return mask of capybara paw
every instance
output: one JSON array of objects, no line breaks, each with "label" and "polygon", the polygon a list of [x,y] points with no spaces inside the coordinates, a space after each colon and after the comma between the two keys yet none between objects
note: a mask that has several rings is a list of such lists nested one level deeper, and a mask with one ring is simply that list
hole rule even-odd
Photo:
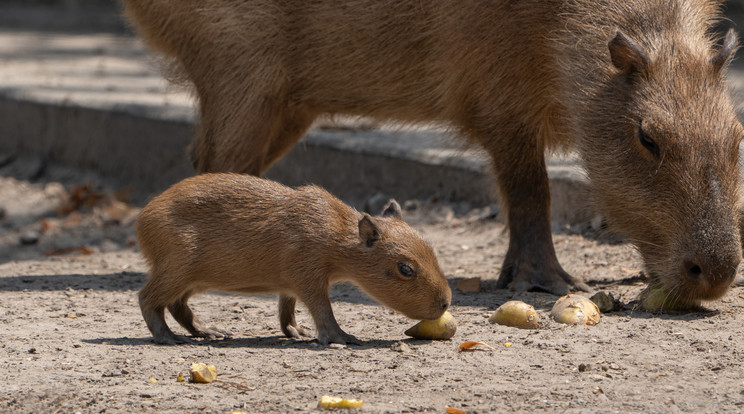
[{"label": "capybara paw", "polygon": [[230,331],[214,327],[203,329],[193,334],[194,338],[195,337],[210,339],[226,339],[232,337],[233,333]]},{"label": "capybara paw", "polygon": [[290,338],[299,339],[302,337],[306,337],[310,336],[308,330],[304,328],[300,327],[296,325],[286,325],[282,330],[285,335]]},{"label": "capybara paw", "polygon": [[559,268],[556,270],[541,270],[525,266],[527,268],[521,269],[514,265],[507,265],[505,264],[498,281],[497,288],[508,288],[515,291],[541,291],[550,293],[561,296],[568,294],[572,290],[577,290],[589,292],[591,289],[586,284],[575,278]]},{"label": "capybara paw", "polygon": [[169,335],[160,335],[153,337],[154,343],[162,345],[174,345],[194,343],[191,339],[179,335],[171,334]]},{"label": "capybara paw", "polygon": [[347,344],[360,345],[361,341],[353,335],[346,334],[346,333],[342,331],[331,334],[325,335],[319,335],[318,342],[323,345],[327,345],[330,343],[335,343],[345,345]]}]

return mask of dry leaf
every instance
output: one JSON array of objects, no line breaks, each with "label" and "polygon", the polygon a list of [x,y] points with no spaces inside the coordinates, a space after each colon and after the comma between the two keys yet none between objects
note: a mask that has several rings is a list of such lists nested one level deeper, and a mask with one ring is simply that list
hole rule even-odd
[{"label": "dry leaf", "polygon": [[59,221],[51,219],[43,218],[40,223],[41,225],[41,231],[42,233],[46,233],[54,230],[59,227]]},{"label": "dry leaf", "polygon": [[451,414],[467,414],[467,412],[465,411],[454,407],[446,406],[446,413]]},{"label": "dry leaf", "polygon": [[149,383],[153,383],[153,384],[158,382],[156,378],[154,376],[150,376],[148,380]]},{"label": "dry leaf", "polygon": [[481,281],[480,277],[469,278],[463,279],[457,282],[456,287],[459,290],[463,292],[480,292],[481,288]]},{"label": "dry leaf", "polygon": [[62,255],[70,253],[76,252],[83,255],[88,255],[94,253],[93,250],[85,246],[73,246],[75,247],[57,248],[52,248],[45,251],[45,256],[53,256]]},{"label": "dry leaf", "polygon": [[470,351],[475,349],[472,349],[478,346],[483,346],[487,347],[491,349],[495,349],[493,347],[483,342],[471,341],[467,341],[463,343],[458,347],[458,351],[462,352],[465,351]]},{"label": "dry leaf", "polygon": [[76,227],[80,225],[83,219],[81,214],[77,211],[73,211],[65,218],[62,224],[63,228],[72,228]]}]

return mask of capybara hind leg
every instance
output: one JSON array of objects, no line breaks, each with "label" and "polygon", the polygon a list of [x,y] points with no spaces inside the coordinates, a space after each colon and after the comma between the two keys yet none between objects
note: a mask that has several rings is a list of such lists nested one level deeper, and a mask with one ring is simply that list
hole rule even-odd
[{"label": "capybara hind leg", "polygon": [[296,298],[292,296],[281,294],[279,298],[279,309],[280,325],[283,333],[288,337],[298,339],[302,336],[310,336],[306,329],[299,327],[296,322],[295,313]]},{"label": "capybara hind leg", "polygon": [[214,327],[205,327],[199,319],[195,317],[187,302],[191,294],[187,293],[177,301],[168,305],[168,309],[176,321],[188,331],[192,336],[213,339],[231,337],[233,334],[229,331]]},{"label": "capybara hind leg", "polygon": [[165,321],[164,314],[165,306],[155,306],[155,307],[144,305],[142,301],[140,300],[141,311],[148,328],[152,334],[154,342],[160,344],[174,345],[189,342],[188,339],[175,334],[170,330]]},{"label": "capybara hind leg", "polygon": [[175,287],[163,282],[167,277],[157,271],[153,271],[147,282],[140,291],[138,295],[141,311],[148,328],[153,336],[154,342],[161,344],[177,344],[191,342],[187,338],[174,334],[167,325],[165,319],[165,308],[167,303],[171,302],[174,298],[172,297]]},{"label": "capybara hind leg", "polygon": [[308,110],[297,108],[291,109],[278,97],[274,99],[266,99],[259,103],[250,102],[245,105],[236,107],[228,106],[230,102],[202,97],[201,123],[195,140],[191,148],[191,159],[197,172],[234,172],[261,175],[277,159],[283,155],[295,144],[310,125],[315,117]]},{"label": "capybara hind leg", "polygon": [[536,138],[525,134],[523,128],[506,144],[507,148],[487,148],[493,157],[504,204],[507,209],[510,240],[508,249],[497,284],[498,288],[508,288],[518,291],[544,291],[559,295],[567,294],[572,289],[588,290],[587,286],[564,271],[557,259],[552,241],[550,218],[550,204],[549,183],[544,158],[543,149]]},{"label": "capybara hind leg", "polygon": [[283,122],[279,133],[271,142],[269,148],[264,160],[265,168],[267,168],[287,153],[299,140],[311,125],[317,115],[308,109],[304,108],[295,108],[288,111],[283,118]]}]

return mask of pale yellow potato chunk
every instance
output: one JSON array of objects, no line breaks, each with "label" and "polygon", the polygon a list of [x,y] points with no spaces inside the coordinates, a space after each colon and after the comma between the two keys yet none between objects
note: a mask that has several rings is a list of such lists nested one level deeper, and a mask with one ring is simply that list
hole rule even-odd
[{"label": "pale yellow potato chunk", "polygon": [[405,331],[405,335],[418,339],[443,340],[452,338],[456,332],[457,327],[457,323],[453,316],[446,310],[439,319],[431,321],[427,320],[422,321]]},{"label": "pale yellow potato chunk", "polygon": [[559,323],[577,325],[584,325],[593,326],[600,322],[600,312],[596,304],[589,299],[583,296],[574,294],[569,294],[558,299],[551,310],[551,317]]},{"label": "pale yellow potato chunk", "polygon": [[513,300],[501,305],[489,319],[489,322],[501,325],[526,329],[536,329],[538,326],[539,318],[533,306],[521,301]]},{"label": "pale yellow potato chunk", "polygon": [[364,402],[363,400],[349,399],[345,399],[338,397],[334,397],[325,395],[321,397],[321,398],[317,407],[325,409],[342,408],[346,408],[351,409],[358,408],[362,408]]},{"label": "pale yellow potato chunk", "polygon": [[215,365],[207,365],[204,363],[193,363],[190,370],[192,382],[197,383],[211,383],[216,379],[217,375],[217,371]]}]

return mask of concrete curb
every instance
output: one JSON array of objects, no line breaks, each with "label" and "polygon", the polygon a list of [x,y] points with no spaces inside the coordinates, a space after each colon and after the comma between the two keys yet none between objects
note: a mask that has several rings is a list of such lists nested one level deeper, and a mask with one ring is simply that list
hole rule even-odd
[{"label": "concrete curb", "polygon": [[[13,150],[37,154],[49,159],[96,171],[124,183],[133,185],[136,190],[135,198],[141,200],[194,173],[184,152],[193,135],[193,120],[180,111],[158,110],[134,105],[86,105],[68,101],[56,101],[0,92],[0,116],[4,125],[0,145],[4,151]],[[485,156],[477,150],[453,147],[449,133],[434,131],[350,130],[311,130],[292,151],[269,170],[266,176],[289,185],[319,184],[360,209],[369,197],[378,193],[401,200],[434,197],[447,201],[459,202],[466,201],[477,207],[499,202]],[[548,168],[551,179],[553,218],[558,224],[576,224],[587,221],[593,214],[586,201],[586,182],[574,160],[553,162]]]}]

